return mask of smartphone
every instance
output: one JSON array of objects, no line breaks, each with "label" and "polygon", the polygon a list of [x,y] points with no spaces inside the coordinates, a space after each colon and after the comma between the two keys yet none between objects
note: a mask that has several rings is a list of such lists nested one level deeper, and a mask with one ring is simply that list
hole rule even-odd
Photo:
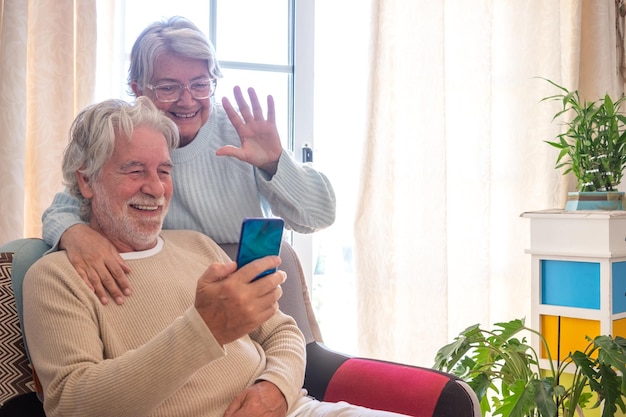
[{"label": "smartphone", "polygon": [[[245,218],[242,224],[236,261],[238,269],[254,260],[267,256],[274,255],[279,255],[283,235],[284,223],[283,219],[279,218]],[[265,271],[255,277],[253,281],[276,271],[276,268]]]}]

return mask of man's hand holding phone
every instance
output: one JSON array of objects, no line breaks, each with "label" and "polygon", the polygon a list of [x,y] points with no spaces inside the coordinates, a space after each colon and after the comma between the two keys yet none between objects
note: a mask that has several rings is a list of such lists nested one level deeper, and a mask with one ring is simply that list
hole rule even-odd
[{"label": "man's hand holding phone", "polygon": [[[272,317],[278,309],[278,300],[282,294],[281,284],[286,280],[286,274],[282,271],[276,271],[281,261],[279,255],[284,226],[283,220],[279,218],[248,218],[243,221],[236,263],[223,264],[217,263],[210,266],[200,279],[197,286],[195,306],[216,339],[222,345],[233,341],[247,334]],[[262,277],[259,283],[249,285]]]},{"label": "man's hand holding phone", "polygon": [[251,262],[243,267],[238,269],[235,262],[225,264],[217,263],[210,265],[198,282],[196,291],[195,308],[201,316],[217,341],[222,345],[232,342],[247,334],[272,317],[278,309],[278,301],[282,294],[281,284],[286,280],[286,274],[282,271],[278,271],[265,275],[264,279],[250,285],[256,276],[268,270],[277,268],[280,264],[280,258],[276,256],[268,256]]}]

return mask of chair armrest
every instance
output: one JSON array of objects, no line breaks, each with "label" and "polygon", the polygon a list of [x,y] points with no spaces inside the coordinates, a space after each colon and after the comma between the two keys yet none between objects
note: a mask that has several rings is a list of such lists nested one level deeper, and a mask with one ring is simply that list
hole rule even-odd
[{"label": "chair armrest", "polygon": [[311,342],[306,345],[307,357],[306,363],[304,387],[308,392],[309,395],[319,400],[324,400],[326,391],[329,383],[339,367],[351,357],[331,350],[321,343],[317,342]]},{"label": "chair armrest", "polygon": [[4,403],[0,408],[0,417],[21,417],[25,416],[32,417],[46,417],[44,411],[42,402],[38,399],[37,394],[33,392],[16,396]]},{"label": "chair armrest", "polygon": [[365,407],[416,416],[432,417],[437,416],[476,417],[481,415],[478,399],[470,387],[455,376],[432,369],[370,359],[350,357],[330,350],[318,343],[308,343],[307,348],[307,371],[305,375],[305,387],[311,395],[321,400],[333,402],[344,401]]}]

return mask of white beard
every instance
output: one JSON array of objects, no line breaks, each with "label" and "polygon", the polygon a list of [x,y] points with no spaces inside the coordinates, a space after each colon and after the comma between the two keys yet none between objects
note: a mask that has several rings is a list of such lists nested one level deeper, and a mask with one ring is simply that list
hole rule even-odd
[{"label": "white beard", "polygon": [[150,205],[159,204],[165,207],[161,217],[157,218],[140,220],[129,212],[129,205],[125,204],[121,212],[110,204],[113,200],[105,188],[100,183],[96,182],[92,184],[93,193],[99,196],[98,201],[94,205],[92,199],[92,218],[97,224],[101,232],[111,240],[117,240],[125,243],[134,248],[148,248],[155,244],[162,227],[163,221],[168,208],[164,205],[165,199],[156,199],[147,196],[139,197],[135,197],[127,203],[132,202],[136,204],[141,204]]}]

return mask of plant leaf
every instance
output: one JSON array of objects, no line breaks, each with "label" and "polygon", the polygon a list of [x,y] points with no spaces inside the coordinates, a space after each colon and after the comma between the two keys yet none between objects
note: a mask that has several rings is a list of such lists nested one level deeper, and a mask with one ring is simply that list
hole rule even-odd
[{"label": "plant leaf", "polygon": [[525,417],[534,414],[530,414],[536,409],[534,401],[534,389],[532,384],[527,384],[523,381],[516,381],[516,383],[510,387],[512,394],[503,398],[502,405],[494,411],[494,415],[501,415],[504,417]]},{"label": "plant leaf", "polygon": [[455,338],[453,342],[441,348],[436,354],[434,368],[439,370],[450,371],[453,369],[456,364],[472,347],[470,341],[462,333]]},{"label": "plant leaf", "polygon": [[552,386],[548,381],[544,380],[533,380],[532,382],[534,389],[534,393],[535,401],[537,408],[542,416],[548,416],[552,417],[557,415],[557,406],[554,400],[553,395],[553,390]]},{"label": "plant leaf", "polygon": [[608,336],[596,336],[593,341],[595,347],[598,348],[598,361],[603,364],[609,365],[615,368],[625,375],[626,373],[626,357],[624,354],[624,342],[620,340],[620,343]]},{"label": "plant leaf", "polygon": [[503,339],[508,339],[510,338],[519,332],[526,329],[524,320],[520,319],[515,319],[508,322],[502,322],[493,324],[495,328],[494,333],[496,333]]},{"label": "plant leaf", "polygon": [[595,101],[581,100],[578,90],[571,91],[550,80],[543,78],[549,83],[559,89],[560,93],[545,98],[540,101],[559,101],[562,107],[552,118],[552,122],[562,119],[564,128],[555,141],[544,141],[551,146],[560,149],[555,165],[555,169],[568,168],[561,173],[565,175],[571,173],[577,178],[577,191],[616,190],[621,181],[626,163],[626,116],[620,113],[620,108],[626,99],[626,96],[620,96],[617,100],[613,100],[609,94]]},{"label": "plant leaf", "polygon": [[602,417],[614,417],[618,404],[623,411],[624,409],[624,404],[621,395],[620,389],[621,383],[620,379],[612,368],[606,365],[600,364],[599,367],[599,372],[601,376],[601,382],[602,391],[598,392],[599,397],[597,401],[604,400],[604,405],[602,413]]},{"label": "plant leaf", "polygon": [[481,373],[475,377],[470,381],[468,383],[479,399],[480,401],[487,396],[487,392],[489,388],[493,388],[495,391],[495,387],[492,384],[488,376],[484,373]]}]

